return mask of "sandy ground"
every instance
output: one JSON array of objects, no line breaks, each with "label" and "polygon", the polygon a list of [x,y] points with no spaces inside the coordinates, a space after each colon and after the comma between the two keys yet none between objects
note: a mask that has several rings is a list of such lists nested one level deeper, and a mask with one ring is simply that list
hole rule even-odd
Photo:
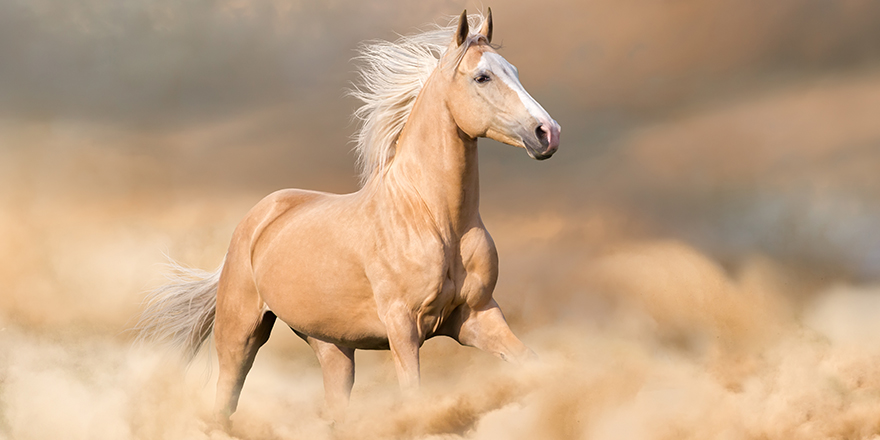
[{"label": "sandy ground", "polygon": [[[357,378],[349,419],[333,430],[323,417],[320,369],[307,347],[280,324],[247,380],[232,436],[241,439],[435,437],[440,438],[700,438],[761,439],[872,438],[880,433],[880,286],[816,264],[797,264],[759,252],[713,257],[691,244],[656,231],[676,230],[663,215],[637,217],[633,206],[586,199],[583,207],[527,213],[489,201],[484,217],[499,246],[502,263],[497,296],[513,328],[542,358],[536,363],[519,369],[448,340],[428,340],[423,350],[424,394],[412,401],[399,398],[388,352],[359,352]],[[212,353],[206,353],[185,373],[169,354],[156,347],[133,347],[129,331],[144,291],[162,282],[162,251],[192,265],[209,268],[220,262],[232,227],[259,194],[245,192],[214,197],[141,187],[99,197],[65,188],[67,183],[45,178],[30,186],[5,187],[2,232],[9,240],[3,249],[4,321],[0,331],[3,415],[0,433],[10,439],[227,438],[206,424],[213,395]],[[876,75],[829,82],[820,89],[796,87],[639,129],[620,141],[623,170],[641,181],[609,182],[603,191],[638,201],[632,189],[649,182],[655,195],[696,206],[703,196],[687,190],[687,177],[714,165],[723,185],[745,188],[747,199],[797,180],[799,171],[823,187],[852,188],[851,180],[866,183],[847,193],[867,209],[833,213],[842,222],[861,222],[876,194],[876,175],[862,169],[878,150],[858,147],[880,137],[880,129],[864,114],[880,109]],[[784,148],[764,149],[761,144],[793,145],[777,130],[750,129],[754,117],[793,123],[800,159],[814,167],[777,175]],[[810,111],[831,102],[851,111],[831,134],[822,123],[823,113]],[[701,160],[701,148],[713,139],[724,139],[716,162]],[[131,168],[140,167],[138,156],[101,157]],[[860,259],[859,242],[843,242],[847,258]],[[727,131],[755,140],[750,145],[723,134]],[[783,227],[767,221],[763,234]],[[25,193],[39,184],[55,188]],[[812,203],[826,203],[821,193]]]}]

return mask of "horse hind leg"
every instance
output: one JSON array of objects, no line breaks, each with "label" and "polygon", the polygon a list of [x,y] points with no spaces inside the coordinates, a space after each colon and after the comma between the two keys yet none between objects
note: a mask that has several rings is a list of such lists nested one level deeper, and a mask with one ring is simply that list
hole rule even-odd
[{"label": "horse hind leg", "polygon": [[354,357],[354,349],[319,340],[296,332],[301,337],[312,347],[319,361],[322,371],[325,396],[325,404],[330,416],[334,422],[340,423],[344,420],[345,412],[348,406],[354,381],[354,370],[355,366]]},{"label": "horse hind leg", "polygon": [[242,307],[240,303],[235,307],[218,307],[214,333],[219,363],[219,375],[215,405],[215,414],[219,423],[225,428],[229,428],[231,415],[235,412],[246,376],[252,367],[257,351],[268,340],[276,318],[274,313],[255,307]]}]

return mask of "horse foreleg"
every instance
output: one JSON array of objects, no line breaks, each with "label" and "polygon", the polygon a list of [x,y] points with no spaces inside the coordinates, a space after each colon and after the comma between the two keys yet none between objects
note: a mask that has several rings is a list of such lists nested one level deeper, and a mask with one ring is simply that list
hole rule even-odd
[{"label": "horse foreleg", "polygon": [[415,320],[406,310],[391,309],[385,315],[384,323],[386,327],[390,348],[395,365],[400,386],[405,393],[412,394],[419,388],[420,380],[419,350],[421,339]]},{"label": "horse foreleg", "polygon": [[452,337],[463,345],[475,347],[492,354],[504,360],[516,363],[523,363],[528,360],[536,357],[535,353],[519,340],[510,329],[497,303],[493,299],[484,307],[477,310],[462,305],[456,312],[457,316],[452,316],[448,326],[443,329],[443,333]]},{"label": "horse foreleg", "polygon": [[354,349],[318,340],[307,336],[306,340],[313,349],[318,359],[322,369],[326,406],[333,420],[340,423],[344,418],[345,411],[349,403],[350,395],[354,380]]}]

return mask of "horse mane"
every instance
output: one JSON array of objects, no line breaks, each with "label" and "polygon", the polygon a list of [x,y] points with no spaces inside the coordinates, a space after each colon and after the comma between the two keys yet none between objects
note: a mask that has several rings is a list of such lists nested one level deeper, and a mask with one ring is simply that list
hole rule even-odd
[{"label": "horse mane", "polygon": [[[379,40],[368,41],[361,44],[356,59],[361,65],[358,71],[359,79],[347,93],[363,102],[353,115],[359,126],[353,137],[356,143],[357,165],[362,185],[373,177],[382,174],[394,156],[397,140],[412,110],[414,103],[424,84],[443,58],[452,40],[458,24],[458,17],[454,17],[447,26],[433,25],[427,30],[410,35],[402,36],[394,42]],[[469,46],[477,42],[481,36],[476,33],[484,19],[482,14],[468,15],[469,30],[473,31],[448,59],[455,62],[449,64],[454,67],[460,62]]]}]

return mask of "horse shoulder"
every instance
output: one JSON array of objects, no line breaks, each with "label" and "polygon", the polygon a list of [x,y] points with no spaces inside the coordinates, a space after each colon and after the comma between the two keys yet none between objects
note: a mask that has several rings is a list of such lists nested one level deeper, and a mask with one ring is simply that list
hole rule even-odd
[{"label": "horse shoulder", "polygon": [[426,302],[431,302],[442,290],[447,273],[448,263],[442,240],[430,231],[417,231],[387,227],[387,225],[376,225],[375,237],[372,241],[375,247],[370,253],[372,258],[367,258],[366,271],[375,291],[377,303],[382,310],[391,302],[403,302],[414,310],[418,309]]}]

